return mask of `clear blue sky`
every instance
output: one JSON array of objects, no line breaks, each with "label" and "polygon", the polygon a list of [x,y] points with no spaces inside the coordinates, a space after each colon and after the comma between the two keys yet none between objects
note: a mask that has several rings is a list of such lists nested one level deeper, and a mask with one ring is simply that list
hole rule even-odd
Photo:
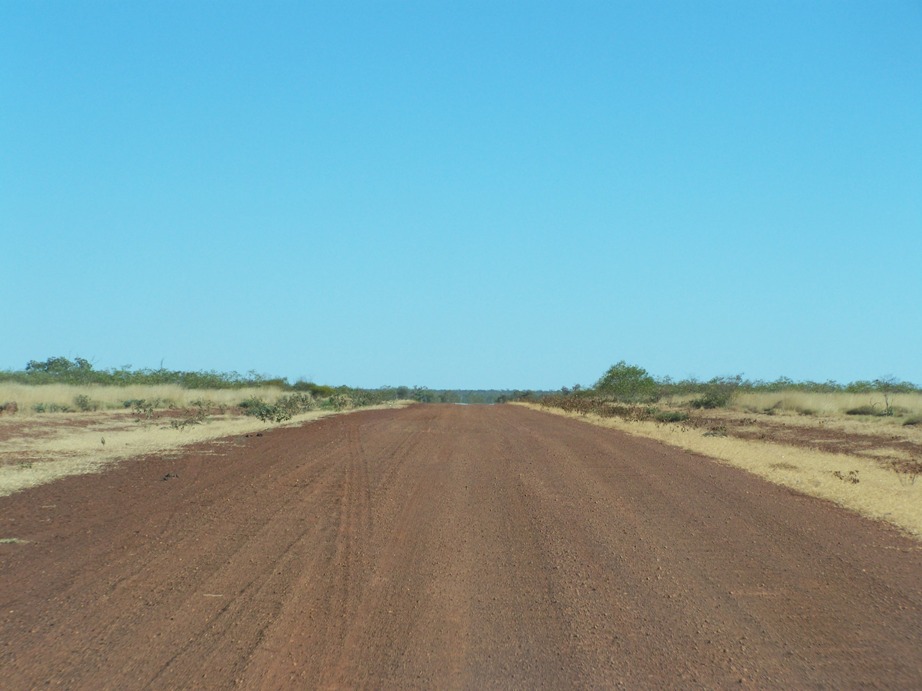
[{"label": "clear blue sky", "polygon": [[556,388],[592,382],[622,358],[657,375],[856,380],[890,375],[922,384],[922,4],[916,1],[820,2],[83,2],[6,0],[0,11],[0,369],[56,355],[87,357],[99,368],[121,366],[235,370],[361,386]]}]

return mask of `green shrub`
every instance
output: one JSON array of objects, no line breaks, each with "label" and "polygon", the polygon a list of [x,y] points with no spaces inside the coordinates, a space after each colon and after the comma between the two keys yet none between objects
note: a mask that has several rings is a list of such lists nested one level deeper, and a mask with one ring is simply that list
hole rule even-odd
[{"label": "green shrub", "polygon": [[704,393],[701,397],[692,400],[690,403],[691,407],[702,409],[712,409],[725,407],[729,403],[730,398],[715,391],[709,391]]},{"label": "green shrub", "polygon": [[688,420],[688,414],[683,412],[675,411],[659,411],[653,415],[654,419],[660,422],[669,423],[680,422]]},{"label": "green shrub", "polygon": [[354,405],[353,399],[349,395],[342,393],[337,393],[330,397],[329,402],[333,409],[339,411],[353,407]]},{"label": "green shrub", "polygon": [[97,411],[100,405],[93,401],[87,395],[81,394],[74,397],[74,404],[80,412],[84,412]]},{"label": "green shrub", "polygon": [[602,417],[616,417],[627,418],[632,417],[635,409],[634,407],[622,405],[602,404],[594,411]]},{"label": "green shrub", "polygon": [[149,400],[147,399],[129,399],[122,402],[124,408],[131,408],[139,420],[142,418],[149,420],[153,417],[155,408],[163,407],[163,402],[158,399]]},{"label": "green shrub", "polygon": [[267,421],[274,420],[276,416],[276,411],[274,406],[257,397],[251,397],[241,402],[240,406],[246,415],[254,416],[263,421]]},{"label": "green shrub", "polygon": [[73,409],[68,406],[52,403],[38,403],[33,405],[32,410],[37,413],[56,413],[61,412],[65,413],[69,412],[73,412]]},{"label": "green shrub", "polygon": [[244,400],[240,405],[245,414],[254,416],[265,422],[283,422],[289,420],[295,415],[312,410],[317,406],[311,395],[306,393],[296,393],[278,399],[274,404],[269,404],[262,399],[256,397]]},{"label": "green shrub", "polygon": [[725,407],[729,405],[735,393],[741,384],[742,379],[740,375],[733,377],[717,377],[704,384],[702,395],[690,402],[690,405],[695,408],[712,409]]},{"label": "green shrub", "polygon": [[245,413],[250,414],[249,412],[250,410],[262,405],[266,405],[262,398],[256,397],[250,397],[240,402],[239,407],[242,408]]},{"label": "green shrub", "polygon": [[655,380],[641,367],[629,365],[623,360],[609,368],[595,385],[595,389],[601,394],[606,395],[623,402],[652,402],[658,399],[658,386]]},{"label": "green shrub", "polygon": [[878,416],[883,415],[873,404],[869,404],[850,409],[845,411],[847,415],[855,415]]},{"label": "green shrub", "polygon": [[291,387],[292,390],[309,394],[316,398],[323,398],[331,396],[334,392],[333,388],[329,386],[316,384],[312,382],[307,382],[302,380],[298,380]]}]

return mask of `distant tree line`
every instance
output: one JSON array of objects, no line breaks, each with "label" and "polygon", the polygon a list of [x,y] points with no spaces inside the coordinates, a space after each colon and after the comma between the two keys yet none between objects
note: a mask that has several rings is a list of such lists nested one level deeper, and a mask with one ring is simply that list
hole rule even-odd
[{"label": "distant tree line", "polygon": [[98,370],[86,359],[77,356],[74,360],[59,356],[49,358],[43,361],[32,360],[27,363],[24,369],[19,371],[7,370],[0,371],[0,381],[37,385],[54,383],[59,384],[86,385],[91,384],[120,386],[173,384],[190,389],[224,389],[257,386],[277,386],[281,388],[290,388],[286,379],[265,377],[252,371],[244,375],[235,372],[223,373],[212,371],[184,371],[164,369],[134,369],[129,365],[118,368]]},{"label": "distant tree line", "polygon": [[477,390],[455,389],[430,389],[426,387],[417,386],[408,390],[404,387],[399,387],[398,391],[408,394],[399,397],[423,403],[430,403],[477,404],[488,404],[503,403],[521,398],[526,393],[515,390]]},{"label": "distant tree line", "polygon": [[525,392],[508,390],[449,390],[431,389],[421,386],[384,386],[374,389],[324,385],[302,380],[291,383],[285,378],[263,376],[253,371],[243,374],[232,372],[171,370],[161,367],[157,369],[134,369],[129,364],[118,368],[95,369],[91,362],[82,357],[68,358],[59,356],[40,360],[30,360],[23,370],[0,370],[0,381],[21,383],[31,385],[54,384],[123,386],[172,384],[188,389],[230,389],[267,386],[275,387],[285,391],[310,394],[314,399],[327,399],[334,396],[346,396],[356,405],[370,405],[396,400],[412,400],[427,403],[488,404],[513,400],[522,396]]},{"label": "distant tree line", "polygon": [[820,382],[808,381],[796,381],[784,376],[772,381],[744,379],[742,375],[716,377],[706,381],[694,379],[674,380],[669,377],[654,377],[641,367],[629,364],[622,360],[608,369],[591,388],[583,388],[578,385],[571,388],[565,386],[550,396],[603,398],[624,403],[652,403],[669,396],[695,396],[691,403],[692,407],[713,408],[725,406],[736,392],[781,392],[788,391],[826,393],[878,393],[886,396],[899,393],[921,392],[922,388],[914,384],[891,377],[883,377],[873,380],[861,380],[844,384],[833,381]]}]

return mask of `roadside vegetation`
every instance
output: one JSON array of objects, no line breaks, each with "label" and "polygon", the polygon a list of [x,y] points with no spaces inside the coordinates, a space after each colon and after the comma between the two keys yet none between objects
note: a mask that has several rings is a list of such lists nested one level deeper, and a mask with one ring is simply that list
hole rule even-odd
[{"label": "roadside vegetation", "polygon": [[312,410],[341,410],[377,405],[390,401],[411,399],[416,390],[405,387],[382,387],[378,389],[361,389],[343,386],[335,387],[300,380],[292,384],[283,378],[268,377],[252,372],[245,374],[208,371],[191,372],[163,369],[133,369],[129,366],[98,371],[84,358],[51,357],[43,361],[31,360],[22,371],[0,371],[0,414],[26,415],[56,413],[81,413],[125,410],[149,420],[160,411],[203,411],[237,412],[264,420],[280,422]]},{"label": "roadside vegetation", "polygon": [[291,383],[285,379],[250,373],[189,372],[172,370],[121,368],[98,370],[85,358],[56,357],[29,361],[22,370],[0,372],[0,496],[69,475],[97,472],[113,463],[151,455],[168,455],[185,445],[206,442],[224,444],[243,436],[260,435],[270,427],[301,424],[330,415],[371,408],[402,406],[412,402],[475,404],[492,403],[519,395],[519,391],[432,390],[424,387],[388,386],[372,389],[325,385],[301,380]]},{"label": "roadside vegetation", "polygon": [[129,369],[95,370],[86,359],[58,357],[29,362],[23,371],[0,371],[0,496],[69,475],[97,472],[113,463],[153,454],[167,456],[183,446],[201,442],[233,443],[237,437],[262,434],[268,427],[301,423],[352,410],[405,405],[394,386],[371,390],[328,386],[302,381],[289,384],[286,380],[250,374]]},{"label": "roadside vegetation", "polygon": [[707,381],[689,380],[676,381],[667,377],[656,378],[640,367],[622,361],[608,369],[592,388],[565,387],[553,394],[520,396],[517,400],[532,400],[544,406],[582,413],[593,413],[606,417],[622,417],[632,419],[654,419],[670,417],[675,421],[682,421],[681,413],[689,414],[693,411],[725,409],[764,415],[793,414],[804,416],[850,416],[860,418],[890,418],[892,422],[908,426],[922,424],[922,387],[890,377],[842,384],[830,381],[822,383],[808,381],[798,382],[785,378],[769,382],[746,380],[740,375],[713,378]]},{"label": "roadside vegetation", "polygon": [[611,367],[592,387],[565,388],[552,394],[519,397],[518,401],[540,410],[564,415],[660,441],[714,458],[805,493],[827,499],[874,518],[885,520],[922,539],[922,456],[922,389],[890,377],[847,384],[804,382],[781,379],[773,382],[747,381],[740,376],[720,377],[705,381],[677,381],[652,376],[642,368],[622,361]]},{"label": "roadside vegetation", "polygon": [[523,392],[502,390],[441,390],[418,386],[384,386],[374,389],[324,385],[302,380],[291,383],[285,378],[264,376],[252,371],[246,374],[209,371],[190,372],[164,369],[134,369],[128,365],[118,368],[98,370],[85,358],[52,357],[45,360],[30,360],[23,370],[0,370],[0,413],[21,415],[129,410],[149,420],[159,411],[185,411],[206,408],[224,413],[229,411],[251,415],[265,421],[285,421],[296,415],[315,410],[339,411],[377,405],[395,401],[412,401],[425,403],[490,404],[518,398]]}]

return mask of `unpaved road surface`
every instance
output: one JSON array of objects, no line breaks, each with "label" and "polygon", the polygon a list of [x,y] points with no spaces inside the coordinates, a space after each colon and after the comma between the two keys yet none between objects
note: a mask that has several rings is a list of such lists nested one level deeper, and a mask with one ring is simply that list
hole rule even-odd
[{"label": "unpaved road surface", "polygon": [[0,499],[0,536],[29,542],[0,544],[0,684],[5,690],[50,686],[76,689],[281,688],[348,687],[393,688],[555,688],[594,687],[921,688],[922,684],[922,550],[891,529],[697,456],[616,432],[517,407],[416,406],[404,410],[358,413],[236,440],[231,444],[187,448],[180,457],[134,460],[102,475],[75,477]]}]

